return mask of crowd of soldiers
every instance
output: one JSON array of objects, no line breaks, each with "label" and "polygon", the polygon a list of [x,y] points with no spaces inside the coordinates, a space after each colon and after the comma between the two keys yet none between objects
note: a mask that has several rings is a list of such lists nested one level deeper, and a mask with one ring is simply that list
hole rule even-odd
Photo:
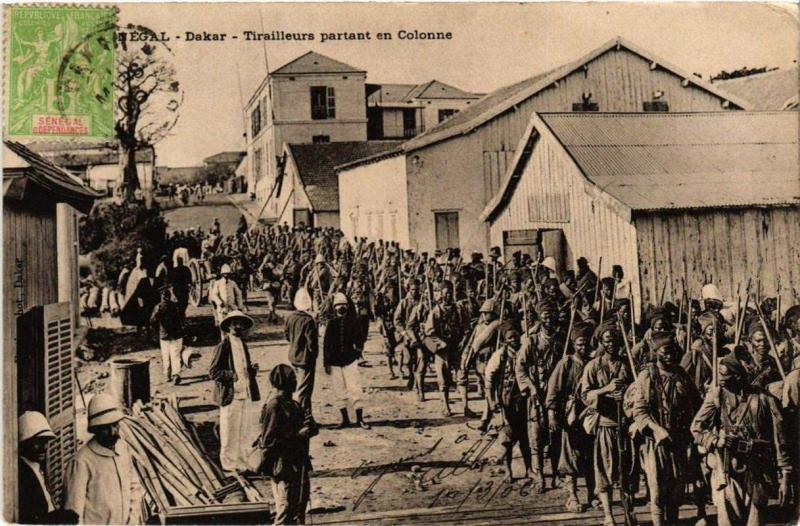
[{"label": "crowd of soldiers", "polygon": [[[434,370],[442,414],[452,416],[451,391],[458,392],[461,405],[455,410],[468,418],[478,417],[469,406],[473,372],[481,405],[479,431],[500,435],[508,480],[512,479],[513,448],[518,447],[528,476],[542,493],[548,489],[544,461],[549,460],[550,488],[563,480],[570,512],[601,507],[606,524],[613,524],[613,490],[618,489],[627,524],[635,521],[632,499],[644,479],[654,525],[677,524],[679,505],[690,498],[702,524],[709,500],[716,506],[719,524],[764,524],[770,496],[789,514],[797,507],[797,409],[800,392],[800,305],[781,308],[781,298],[762,298],[752,282],[743,287],[746,296],[725,300],[714,283],[706,283],[697,296],[684,289],[678,300],[638,306],[622,267],[612,264],[610,275],[602,276],[602,258],[594,271],[585,257],[578,258],[575,270],[558,271],[555,258],[515,251],[504,261],[499,247],[464,258],[456,248],[430,253],[401,249],[396,243],[346,238],[336,229],[279,226],[250,228],[244,219],[235,234],[223,237],[216,222],[202,242],[201,255],[212,273],[230,276],[244,297],[218,313],[221,320],[232,310],[244,309],[248,289],[265,291],[271,316],[279,300],[289,302],[307,293],[309,314],[320,327],[330,323],[360,354],[363,350],[371,320],[378,322],[391,379],[399,374],[420,401],[426,401],[425,377],[429,366]],[[312,382],[297,369],[300,404],[310,418]],[[345,332],[334,321],[345,304],[349,321]],[[583,479],[587,489],[584,499],[578,497],[578,479]]]}]

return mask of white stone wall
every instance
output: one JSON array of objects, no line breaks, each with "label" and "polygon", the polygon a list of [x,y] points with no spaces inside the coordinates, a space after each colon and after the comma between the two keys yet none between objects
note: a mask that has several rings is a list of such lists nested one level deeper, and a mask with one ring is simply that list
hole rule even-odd
[{"label": "white stone wall", "polygon": [[402,248],[415,248],[409,238],[408,207],[408,195],[406,179],[405,156],[397,155],[376,162],[359,166],[339,172],[339,190],[340,204],[339,221],[341,230],[349,240],[359,237],[366,237],[371,240],[381,239],[399,242]]}]

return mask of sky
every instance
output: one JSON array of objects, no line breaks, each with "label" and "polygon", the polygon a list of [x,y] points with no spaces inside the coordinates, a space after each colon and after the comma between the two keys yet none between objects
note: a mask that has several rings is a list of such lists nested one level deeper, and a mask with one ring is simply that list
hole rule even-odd
[{"label": "sky", "polygon": [[[678,67],[707,77],[722,70],[765,66],[787,68],[797,64],[799,47],[798,8],[792,4],[704,3],[580,4],[576,3],[492,4],[447,3],[443,4],[390,3],[308,4],[289,3],[251,4],[150,3],[146,4],[120,4],[120,24],[134,23],[171,36],[174,65],[185,96],[179,120],[171,135],[156,145],[158,166],[191,166],[203,164],[201,159],[222,151],[245,150],[242,108],[266,75],[268,63],[270,71],[311,50],[367,71],[367,83],[420,83],[436,79],[469,91],[485,93],[575,59],[619,35]],[[267,42],[245,41],[241,35],[246,30],[260,32],[315,32],[318,39],[312,42],[276,41]],[[452,32],[452,40],[414,41],[397,39],[398,30]],[[372,41],[319,42],[320,32],[373,32]],[[227,33],[226,42],[185,42],[185,31]],[[388,42],[375,39],[376,32],[392,32],[396,37]]]}]

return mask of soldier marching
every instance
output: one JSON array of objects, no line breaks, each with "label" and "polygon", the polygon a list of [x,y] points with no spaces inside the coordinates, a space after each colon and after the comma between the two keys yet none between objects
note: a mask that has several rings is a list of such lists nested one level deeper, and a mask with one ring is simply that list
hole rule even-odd
[{"label": "soldier marching", "polygon": [[[429,254],[399,247],[396,242],[347,240],[339,230],[289,226],[243,228],[229,237],[215,231],[194,243],[208,253],[210,269],[222,277],[213,299],[221,317],[227,307],[246,310],[246,290],[260,288],[290,306],[301,291],[302,313],[286,334],[324,336],[324,365],[336,376],[343,417],[338,427],[350,426],[346,402],[354,406],[356,425],[369,430],[357,367],[371,321],[378,321],[390,380],[400,375],[410,394],[422,402],[438,403],[445,418],[453,415],[451,396],[461,404],[457,412],[470,420],[478,418],[478,431],[502,436],[507,479],[513,479],[511,460],[515,446],[521,451],[525,472],[539,492],[556,490],[560,479],[566,510],[579,513],[595,507],[602,510],[605,525],[615,525],[622,510],[627,524],[635,522],[634,495],[646,487],[653,524],[676,524],[681,505],[692,503],[698,524],[706,523],[706,506],[713,501],[721,524],[763,524],[771,495],[790,516],[796,505],[797,417],[800,368],[800,305],[781,312],[774,301],[755,297],[723,299],[714,283],[707,283],[695,299],[686,291],[676,304],[668,301],[637,310],[632,287],[620,266],[610,262],[611,276],[589,264],[596,254],[579,256],[575,271],[559,273],[554,257],[517,252],[504,259],[496,246],[485,256],[474,252],[466,262],[457,249]],[[301,373],[299,400],[310,422],[313,382],[304,371],[313,371],[319,346],[307,341],[296,344],[293,366]],[[438,392],[426,398],[425,377],[432,367]],[[241,275],[254,268],[266,279]],[[469,409],[476,396],[479,401],[480,415]],[[171,269],[162,272],[169,287]],[[237,283],[242,289],[242,299],[234,292]],[[579,495],[580,480],[585,484],[586,492]]]}]

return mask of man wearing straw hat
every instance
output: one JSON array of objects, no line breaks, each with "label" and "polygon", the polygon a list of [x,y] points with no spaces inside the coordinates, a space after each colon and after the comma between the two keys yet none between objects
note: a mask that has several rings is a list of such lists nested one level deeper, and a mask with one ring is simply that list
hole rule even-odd
[{"label": "man wearing straw hat", "polygon": [[247,469],[246,455],[242,448],[247,404],[261,399],[255,376],[257,372],[252,365],[249,351],[243,339],[244,334],[254,325],[253,319],[240,311],[235,310],[228,313],[219,324],[224,337],[216,349],[210,365],[209,375],[215,382],[214,400],[220,407],[219,428],[220,444],[220,464],[225,471],[243,471]]},{"label": "man wearing straw hat", "polygon": [[140,507],[130,453],[126,443],[119,440],[119,423],[124,416],[116,401],[109,394],[97,394],[90,401],[87,408],[88,418],[88,431],[94,435],[88,442],[79,449],[76,455],[69,480],[64,508],[75,512],[78,516],[80,524],[126,524],[139,522],[138,516]]},{"label": "man wearing straw hat", "polygon": [[19,510],[18,522],[22,524],[76,524],[78,519],[74,513],[56,510],[52,499],[44,479],[42,464],[45,458],[47,444],[56,437],[44,415],[35,411],[27,411],[19,417],[18,427],[19,449],[20,454],[18,466],[19,479],[18,498],[20,503]]}]

